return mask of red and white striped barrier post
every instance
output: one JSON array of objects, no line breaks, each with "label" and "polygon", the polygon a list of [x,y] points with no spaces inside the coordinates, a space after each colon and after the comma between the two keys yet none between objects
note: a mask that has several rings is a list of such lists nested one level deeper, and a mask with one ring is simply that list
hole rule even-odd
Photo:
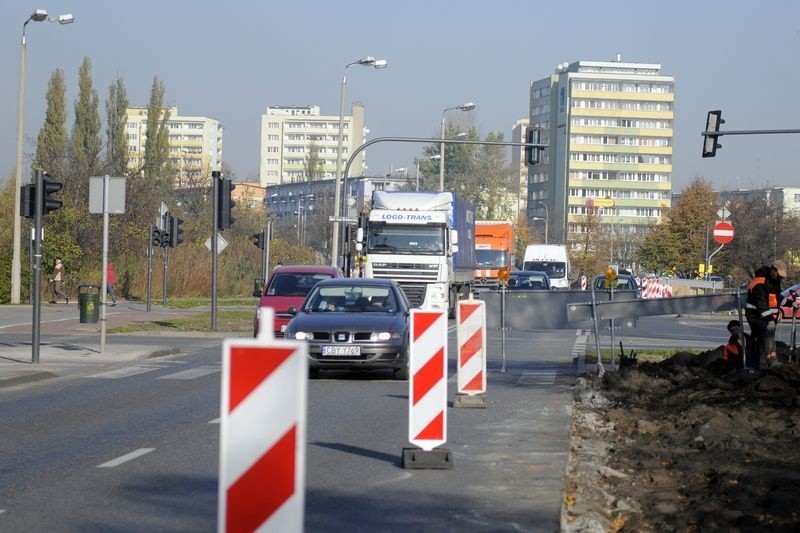
[{"label": "red and white striped barrier post", "polygon": [[484,301],[470,299],[458,301],[456,312],[458,355],[457,380],[457,393],[454,400],[454,407],[473,407],[486,408],[486,399],[485,395],[487,379],[486,372],[486,314]]},{"label": "red and white striped barrier post", "polygon": [[[272,532],[303,531],[304,521],[306,424],[307,403],[308,351],[306,342],[270,339],[273,326],[269,323],[266,337],[255,339],[226,339],[223,344],[220,433],[220,459],[218,509],[218,532],[259,531]],[[261,332],[267,324],[261,321]]]},{"label": "red and white striped barrier post", "polygon": [[409,442],[419,448],[403,448],[403,467],[409,469],[452,469],[452,463],[449,450],[439,447],[447,441],[447,316],[445,310],[432,310],[412,309],[410,317],[410,341],[409,416]]},{"label": "red and white striped barrier post", "polygon": [[584,275],[582,275],[580,279],[580,284],[581,290],[586,290],[587,288],[587,277]]}]

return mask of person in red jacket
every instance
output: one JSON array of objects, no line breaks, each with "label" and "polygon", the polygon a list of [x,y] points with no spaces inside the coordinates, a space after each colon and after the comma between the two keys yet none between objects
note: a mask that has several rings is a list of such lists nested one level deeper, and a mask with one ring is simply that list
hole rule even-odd
[{"label": "person in red jacket", "polygon": [[779,303],[781,298],[780,280],[787,275],[786,263],[781,260],[775,260],[769,266],[765,266],[757,270],[753,279],[748,287],[745,315],[751,330],[752,344],[753,349],[749,353],[753,354],[752,363],[754,368],[759,369],[767,364],[771,365],[777,363],[777,355],[775,345],[775,330],[780,317]]},{"label": "person in red jacket", "polygon": [[111,306],[116,306],[116,301],[114,289],[117,282],[116,276],[113,264],[110,260],[107,264],[107,270],[106,291],[108,295],[110,295],[112,301]]}]

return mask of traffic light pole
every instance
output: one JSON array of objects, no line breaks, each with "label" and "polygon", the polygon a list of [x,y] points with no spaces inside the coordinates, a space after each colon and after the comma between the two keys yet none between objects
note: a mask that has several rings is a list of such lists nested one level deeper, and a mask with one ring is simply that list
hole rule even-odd
[{"label": "traffic light pole", "polygon": [[220,185],[221,181],[221,171],[212,171],[213,194],[212,203],[212,226],[211,247],[212,262],[211,281],[211,330],[216,332],[217,326],[217,277],[218,231],[220,215],[219,210]]},{"label": "traffic light pole", "polygon": [[151,226],[148,235],[148,262],[147,289],[146,287],[147,296],[146,313],[151,311],[152,283],[153,265],[153,248],[152,235],[155,229],[155,226]]},{"label": "traffic light pole", "polygon": [[43,171],[38,168],[35,173],[35,182],[36,186],[35,197],[34,219],[33,268],[32,274],[33,280],[33,292],[31,296],[32,308],[32,364],[39,364],[41,301],[41,276],[42,244],[43,208],[44,200]]}]

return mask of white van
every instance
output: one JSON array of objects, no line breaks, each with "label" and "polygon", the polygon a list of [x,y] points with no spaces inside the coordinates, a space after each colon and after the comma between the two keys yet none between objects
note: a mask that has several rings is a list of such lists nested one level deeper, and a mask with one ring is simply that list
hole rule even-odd
[{"label": "white van", "polygon": [[547,273],[550,279],[552,288],[564,289],[568,289],[570,285],[568,277],[570,270],[569,256],[565,245],[536,244],[527,246],[524,256],[523,263],[523,270],[532,270],[543,271]]}]

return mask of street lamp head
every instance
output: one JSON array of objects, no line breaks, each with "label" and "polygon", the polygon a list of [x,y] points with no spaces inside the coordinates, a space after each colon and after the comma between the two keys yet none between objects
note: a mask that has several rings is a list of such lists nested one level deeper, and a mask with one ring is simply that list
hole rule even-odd
[{"label": "street lamp head", "polygon": [[371,56],[368,56],[364,58],[356,61],[355,64],[367,66],[371,66],[376,62],[375,58]]},{"label": "street lamp head", "polygon": [[463,111],[467,111],[475,109],[476,105],[472,102],[467,102],[457,107],[458,110]]},{"label": "street lamp head", "polygon": [[47,10],[37,9],[31,15],[29,19],[29,21],[39,22],[43,21],[47,19]]},{"label": "street lamp head", "polygon": [[436,154],[434,155],[428,156],[428,159],[434,160],[438,160],[441,159],[441,155],[440,154]]},{"label": "street lamp head", "polygon": [[379,59],[381,60],[375,60],[373,64],[374,68],[378,69],[385,68],[387,67],[388,63],[388,61],[384,59]]},{"label": "street lamp head", "polygon": [[67,13],[65,14],[59,15],[56,20],[60,25],[70,24],[74,22],[74,17],[71,13]]},{"label": "street lamp head", "polygon": [[465,139],[468,135],[468,133],[466,132],[460,132],[454,137],[457,139]]}]

